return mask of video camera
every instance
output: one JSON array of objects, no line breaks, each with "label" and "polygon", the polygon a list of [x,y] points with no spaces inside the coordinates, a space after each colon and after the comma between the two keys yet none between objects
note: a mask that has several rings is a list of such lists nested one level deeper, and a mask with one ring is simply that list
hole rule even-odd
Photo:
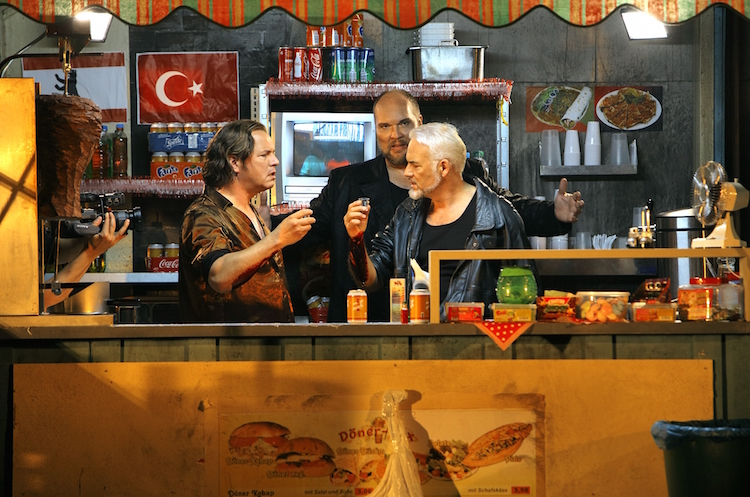
[{"label": "video camera", "polygon": [[140,207],[134,207],[130,209],[115,210],[114,208],[125,204],[124,193],[108,193],[104,194],[84,193],[81,196],[82,213],[81,220],[61,219],[59,237],[64,238],[70,238],[95,235],[101,231],[101,224],[97,226],[91,223],[100,215],[103,219],[106,212],[111,211],[114,215],[116,222],[115,230],[120,231],[126,219],[130,220],[129,230],[140,231],[141,213]]}]

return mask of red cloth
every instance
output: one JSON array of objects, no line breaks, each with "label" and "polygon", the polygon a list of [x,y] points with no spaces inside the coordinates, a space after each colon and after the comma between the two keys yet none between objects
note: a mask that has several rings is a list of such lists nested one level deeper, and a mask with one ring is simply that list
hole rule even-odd
[{"label": "red cloth", "polygon": [[476,327],[486,334],[504,351],[522,334],[532,326],[533,322],[505,322],[484,321],[474,323]]},{"label": "red cloth", "polygon": [[157,122],[230,122],[239,118],[239,97],[238,52],[186,52],[184,53],[143,53],[137,55],[138,124],[147,124]]}]

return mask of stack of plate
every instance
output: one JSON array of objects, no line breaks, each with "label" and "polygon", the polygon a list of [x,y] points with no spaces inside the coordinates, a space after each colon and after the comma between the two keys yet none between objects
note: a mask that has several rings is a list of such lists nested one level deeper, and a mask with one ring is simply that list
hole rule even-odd
[{"label": "stack of plate", "polygon": [[430,46],[453,45],[455,44],[454,35],[454,23],[430,23],[420,28],[417,34],[417,46]]}]

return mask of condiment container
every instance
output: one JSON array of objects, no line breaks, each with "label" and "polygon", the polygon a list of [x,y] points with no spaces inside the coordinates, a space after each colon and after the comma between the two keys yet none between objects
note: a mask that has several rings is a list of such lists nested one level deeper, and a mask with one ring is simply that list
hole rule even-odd
[{"label": "condiment container", "polygon": [[744,320],[744,288],[739,274],[735,272],[728,272],[726,275],[726,283],[721,284],[720,293],[720,308],[719,312],[721,320],[736,321]]},{"label": "condiment container", "polygon": [[502,268],[498,281],[496,291],[499,303],[516,304],[529,304],[535,302],[537,295],[537,285],[532,270],[527,267],[521,267],[511,266]]},{"label": "condiment container", "polygon": [[446,320],[449,322],[479,322],[483,320],[485,304],[482,302],[445,302],[445,308]]},{"label": "condiment container", "polygon": [[638,302],[631,303],[631,320],[637,322],[675,322],[677,311],[677,303]]},{"label": "condiment container", "polygon": [[347,295],[347,321],[350,323],[367,323],[367,318],[368,305],[367,302],[367,293],[363,290],[358,290],[350,290]]},{"label": "condiment container", "polygon": [[410,321],[411,323],[420,324],[429,323],[430,315],[430,294],[428,289],[412,289],[409,296],[409,309]]},{"label": "condiment container", "polygon": [[536,321],[537,309],[537,304],[509,304],[495,303],[492,305],[493,313],[493,320],[496,322],[532,322]]},{"label": "condiment container", "polygon": [[585,321],[602,323],[611,322],[622,322],[627,320],[628,301],[630,294],[629,292],[611,292],[589,291],[587,292],[577,292],[576,297],[577,302],[576,311],[578,318]]},{"label": "condiment container", "polygon": [[680,320],[685,321],[714,321],[714,307],[718,305],[719,299],[719,291],[721,283],[720,278],[690,278],[688,285],[681,285],[678,290],[678,311]]}]

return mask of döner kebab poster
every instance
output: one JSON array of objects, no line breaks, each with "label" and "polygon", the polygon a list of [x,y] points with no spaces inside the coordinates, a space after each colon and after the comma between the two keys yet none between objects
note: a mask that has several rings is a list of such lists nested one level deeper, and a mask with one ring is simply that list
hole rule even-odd
[{"label": "d\u00f6ner kebab poster", "polygon": [[601,131],[662,131],[662,86],[586,86],[551,85],[543,87],[527,87],[526,92],[527,111],[526,116],[526,132],[536,132],[548,129],[586,131],[586,122],[598,121],[602,124]]},{"label": "d\u00f6ner kebab poster", "polygon": [[[218,436],[219,496],[278,496],[301,497],[309,495],[369,495],[382,482],[392,451],[387,422],[378,411],[315,410],[294,412],[218,413]],[[489,496],[512,495],[544,495],[543,396],[537,405],[509,408],[443,409],[411,409],[400,413],[416,463],[424,497],[465,496],[479,494]]]}]

